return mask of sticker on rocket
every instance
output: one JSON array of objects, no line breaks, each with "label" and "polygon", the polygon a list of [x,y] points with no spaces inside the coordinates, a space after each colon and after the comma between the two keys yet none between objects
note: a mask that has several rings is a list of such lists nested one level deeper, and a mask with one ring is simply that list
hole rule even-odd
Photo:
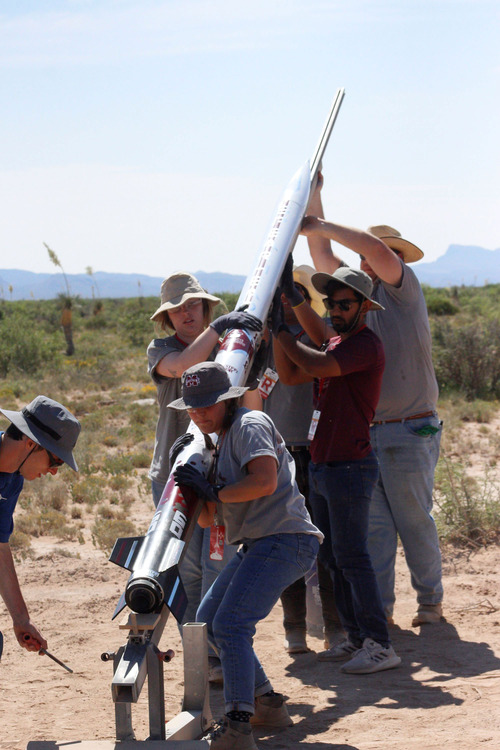
[{"label": "sticker on rocket", "polygon": [[224,339],[219,351],[227,353],[237,351],[241,351],[248,353],[249,357],[253,356],[254,350],[252,341],[244,330],[234,329]]}]

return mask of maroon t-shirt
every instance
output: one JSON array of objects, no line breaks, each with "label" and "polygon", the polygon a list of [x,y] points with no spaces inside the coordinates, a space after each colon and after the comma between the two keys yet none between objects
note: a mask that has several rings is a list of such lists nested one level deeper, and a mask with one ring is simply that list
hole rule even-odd
[{"label": "maroon t-shirt", "polygon": [[379,398],[385,361],[383,346],[380,340],[372,330],[364,326],[357,333],[343,341],[338,337],[331,338],[326,351],[337,360],[342,374],[337,377],[325,378],[315,382],[316,408],[321,412],[315,435],[310,447],[311,456],[313,463],[324,463],[328,461],[345,461],[362,459],[371,451],[369,429]]}]

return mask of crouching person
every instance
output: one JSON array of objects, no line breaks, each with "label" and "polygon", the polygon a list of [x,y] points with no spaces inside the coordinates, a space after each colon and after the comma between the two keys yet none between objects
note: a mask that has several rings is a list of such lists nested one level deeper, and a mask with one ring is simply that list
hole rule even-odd
[{"label": "crouching person", "polygon": [[182,377],[182,398],[170,403],[169,408],[187,409],[189,416],[204,434],[218,435],[210,482],[190,464],[178,467],[175,474],[177,484],[194,489],[206,502],[199,519],[199,525],[224,524],[228,544],[241,545],[236,555],[221,572],[201,602],[196,619],[207,624],[209,641],[220,655],[224,680],[225,717],[212,733],[210,747],[214,750],[256,750],[251,724],[283,728],[292,724],[282,695],[274,691],[253,649],[253,640],[257,623],[268,615],[284,590],[308,571],[315,561],[323,535],[312,523],[296,483],[294,463],[272,421],[266,414],[239,407],[239,399],[247,388],[232,386],[224,368],[217,362],[205,362],[189,368]]}]

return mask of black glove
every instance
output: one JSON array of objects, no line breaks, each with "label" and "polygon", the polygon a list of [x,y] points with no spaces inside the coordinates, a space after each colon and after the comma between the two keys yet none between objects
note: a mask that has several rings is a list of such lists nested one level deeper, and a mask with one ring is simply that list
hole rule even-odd
[{"label": "black glove", "polygon": [[268,345],[263,339],[254,357],[245,385],[251,390],[255,390],[259,384],[259,379],[266,364],[268,359]]},{"label": "black glove", "polygon": [[267,323],[270,330],[273,336],[277,337],[280,331],[284,330],[288,331],[290,330],[284,321],[284,316],[283,305],[281,299],[281,289],[279,286],[275,293]]},{"label": "black glove", "polygon": [[301,304],[305,299],[295,286],[295,283],[293,277],[293,256],[290,254],[287,259],[280,282],[281,289],[293,308]]},{"label": "black glove", "polygon": [[170,467],[172,467],[178,455],[183,448],[191,443],[194,439],[194,433],[185,433],[176,439],[172,445],[169,452],[169,457]]},{"label": "black glove", "polygon": [[226,330],[231,329],[247,329],[253,331],[262,331],[262,323],[259,318],[251,314],[238,310],[232,312],[221,316],[212,322],[210,326],[216,331],[219,336]]},{"label": "black glove", "polygon": [[196,468],[188,464],[177,466],[174,475],[176,485],[184,485],[194,490],[198,496],[206,501],[215,502],[220,502],[217,492],[217,490],[222,488],[211,484]]}]

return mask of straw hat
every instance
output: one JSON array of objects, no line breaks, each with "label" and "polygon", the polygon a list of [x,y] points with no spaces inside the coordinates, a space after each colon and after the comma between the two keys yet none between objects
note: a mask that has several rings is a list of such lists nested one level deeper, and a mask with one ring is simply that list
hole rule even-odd
[{"label": "straw hat", "polygon": [[319,316],[323,316],[325,312],[324,306],[322,301],[322,297],[314,287],[312,280],[312,276],[316,273],[315,269],[307,265],[301,265],[293,268],[293,280],[306,288],[311,298],[311,306]]},{"label": "straw hat", "polygon": [[368,227],[368,232],[383,240],[386,245],[392,249],[399,251],[402,254],[404,263],[411,263],[417,261],[423,257],[424,253],[414,244],[402,238],[401,234],[395,229],[386,225],[377,225]]},{"label": "straw hat", "polygon": [[22,433],[65,462],[74,470],[79,471],[72,452],[76,444],[81,428],[80,422],[60,403],[40,394],[27,406],[20,411],[0,410]]},{"label": "straw hat", "polygon": [[191,408],[195,409],[209,407],[221,401],[240,397],[249,387],[232,386],[225,368],[218,362],[203,362],[187,369],[182,376],[181,383],[182,397],[168,404],[168,408],[180,410]]},{"label": "straw hat", "polygon": [[207,293],[201,286],[194,276],[185,272],[181,272],[171,275],[162,282],[160,298],[162,302],[160,306],[151,317],[151,320],[157,320],[163,313],[180,306],[190,299],[205,299],[212,308],[221,303],[220,299]]},{"label": "straw hat", "polygon": [[329,283],[335,281],[351,288],[360,294],[372,303],[371,310],[385,310],[380,304],[371,298],[373,290],[373,283],[369,276],[364,271],[344,266],[340,266],[332,275],[321,272],[315,273],[312,278],[312,282],[317,290],[326,296]]}]

